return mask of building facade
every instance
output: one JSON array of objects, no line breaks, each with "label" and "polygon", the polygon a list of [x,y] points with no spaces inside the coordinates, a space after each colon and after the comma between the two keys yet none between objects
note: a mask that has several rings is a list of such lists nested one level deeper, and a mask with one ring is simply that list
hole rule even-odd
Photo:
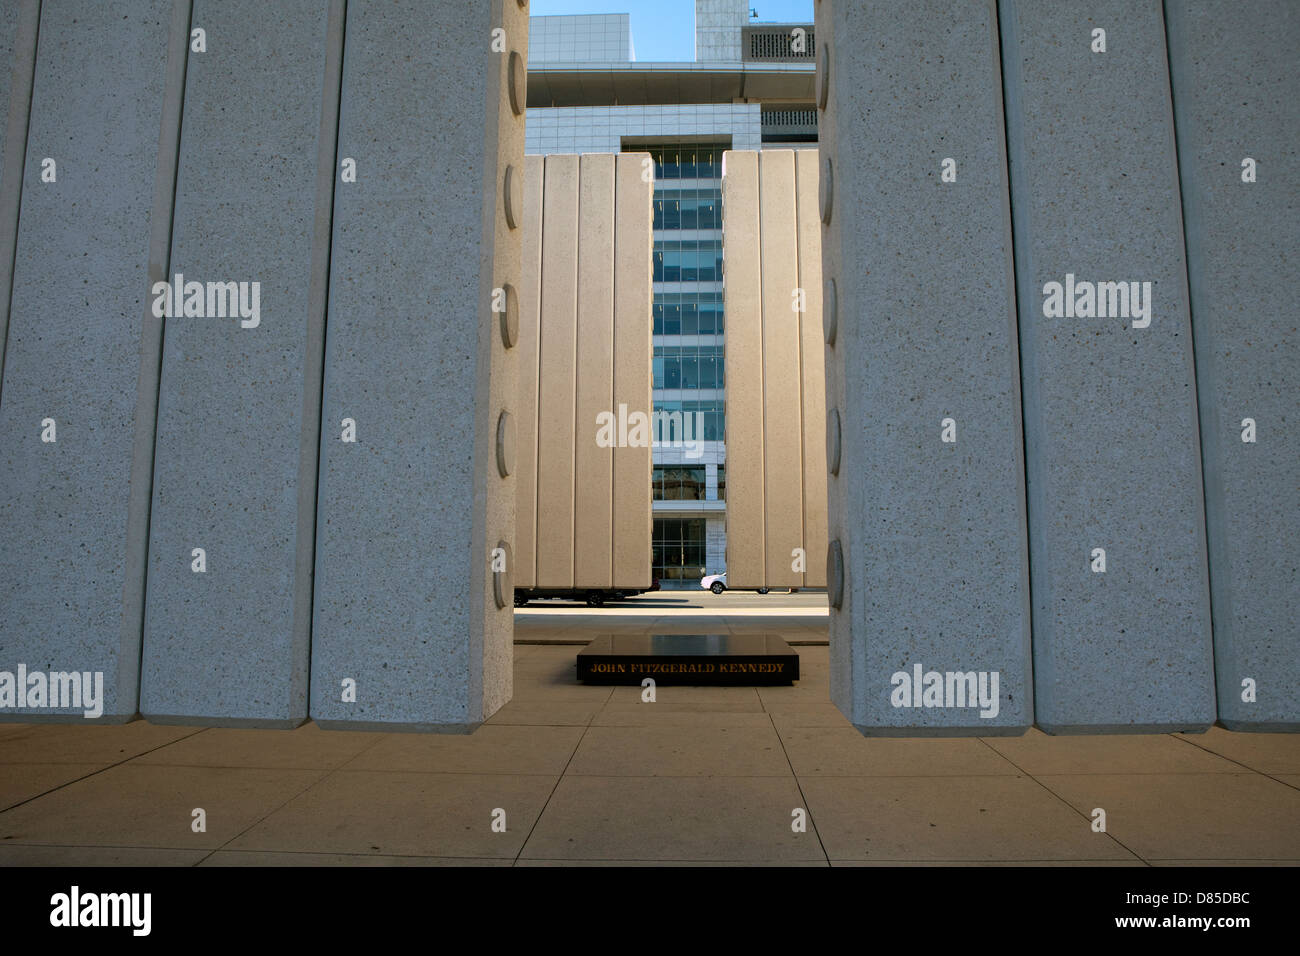
[{"label": "building facade", "polygon": [[704,574],[726,571],[726,384],[722,262],[722,152],[816,144],[816,118],[811,83],[815,67],[812,24],[750,23],[747,0],[696,0],[694,63],[636,62],[627,14],[531,17],[526,152],[533,154],[647,151],[655,162],[653,271],[653,403],[669,433],[657,435],[653,456],[654,574],[664,588],[693,587]]}]

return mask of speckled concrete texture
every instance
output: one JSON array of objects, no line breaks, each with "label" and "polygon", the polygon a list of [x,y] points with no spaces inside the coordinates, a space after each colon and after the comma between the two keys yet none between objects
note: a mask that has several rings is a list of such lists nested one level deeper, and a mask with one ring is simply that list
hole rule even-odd
[{"label": "speckled concrete texture", "polygon": [[[1220,722],[1236,731],[1300,731],[1300,587],[1296,562],[1300,530],[1300,338],[1297,334],[1293,260],[1300,241],[1296,183],[1300,173],[1297,139],[1300,123],[1300,7],[1286,0],[1261,0],[1248,4],[1176,0],[1165,5],[1196,350],[1219,713]],[[1254,182],[1243,182],[1243,160],[1254,160]],[[1255,442],[1242,441],[1246,418],[1254,420]]]},{"label": "speckled concrete texture", "polygon": [[[189,55],[170,268],[190,282],[259,283],[257,326],[240,315],[175,316],[166,320],[156,446],[140,712],[150,720],[294,726],[306,719],[312,558],[324,311],[339,61],[342,54],[341,4],[330,32],[330,5],[301,0],[278,4],[275,17],[263,17],[261,0],[197,0],[192,17],[207,33],[208,51]],[[205,549],[206,571],[193,571],[193,548]],[[322,109],[331,115],[322,151]],[[323,193],[318,194],[318,166],[326,167]],[[327,59],[332,59],[332,88],[327,88]],[[298,567],[298,549],[304,548],[305,574]],[[300,470],[300,449],[309,457]]]},{"label": "speckled concrete texture", "polygon": [[[137,0],[109,5],[92,0],[55,0],[42,5],[0,415],[0,669],[103,672],[103,721],[131,719],[137,709],[140,638],[138,608],[143,592],[143,570],[128,559],[133,546],[142,550],[145,526],[128,518],[136,431],[153,434],[153,395],[142,396],[137,383],[157,361],[157,342],[145,322],[150,234],[168,47],[171,0]],[[0,710],[0,719],[83,718],[81,707]],[[57,162],[57,182],[41,181],[42,159]],[[42,442],[43,419],[54,419],[57,442]]]},{"label": "speckled concrete texture", "polygon": [[[485,0],[453,5],[352,0],[348,7],[338,146],[339,160],[356,159],[357,181],[336,188],[323,404],[310,712],[322,726],[469,731],[510,698],[512,606],[496,607],[490,573],[491,549],[514,536],[514,478],[499,475],[493,453],[497,418],[517,402],[515,357],[501,341],[499,316],[491,310],[492,288],[521,282],[519,232],[505,221],[506,167],[523,182],[523,115],[513,115],[507,96],[508,53],[527,51],[527,18],[516,2]],[[347,417],[356,421],[356,443],[340,441],[340,422]],[[503,52],[489,50],[492,29],[505,29]],[[344,701],[343,683],[356,681],[356,702]]]},{"label": "speckled concrete texture", "polygon": [[[1049,733],[1202,730],[1215,720],[1208,585],[1192,343],[1162,9],[1158,1],[1100,0],[1082,6],[1040,0],[1003,0],[1000,13],[1019,305],[1033,604],[1033,643],[1037,723]],[[1102,317],[1049,316],[1047,283],[1067,284],[1075,282],[1148,283],[1150,315]],[[1094,52],[1095,30],[1105,30],[1106,52]],[[1105,571],[1095,570],[1094,548],[1105,550]]]},{"label": "speckled concrete texture", "polygon": [[[836,282],[838,305],[835,344],[826,351],[827,409],[839,412],[842,451],[838,474],[829,479],[830,539],[839,542],[844,561],[844,606],[831,612],[832,700],[862,733],[872,735],[1018,735],[1032,723],[1027,573],[1014,303],[996,16],[992,3],[954,6],[937,0],[900,7],[821,0],[816,9],[819,68],[830,86],[821,125],[822,187],[830,187],[829,227],[823,230],[823,276]],[[993,708],[961,701],[947,674],[981,675]],[[913,694],[914,676],[933,687],[933,673],[944,683],[940,694]],[[943,441],[944,419],[955,421],[956,443]],[[956,162],[956,181],[942,182],[943,162]]]}]

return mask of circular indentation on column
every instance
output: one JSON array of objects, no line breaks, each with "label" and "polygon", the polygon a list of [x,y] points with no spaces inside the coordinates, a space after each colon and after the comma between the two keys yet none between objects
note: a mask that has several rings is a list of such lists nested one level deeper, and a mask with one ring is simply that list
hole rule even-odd
[{"label": "circular indentation on column", "polygon": [[504,178],[504,212],[508,226],[512,229],[516,228],[520,225],[523,200],[523,177],[512,164],[506,167]]},{"label": "circular indentation on column", "polygon": [[503,286],[505,302],[504,309],[500,314],[500,329],[504,346],[508,349],[514,347],[518,340],[519,320],[519,313],[517,295],[512,285],[508,283]]},{"label": "circular indentation on column", "polygon": [[511,51],[508,58],[508,89],[511,108],[515,115],[523,115],[526,105],[526,89],[527,79],[522,57],[517,51]]},{"label": "circular indentation on column", "polygon": [[834,278],[825,279],[823,294],[823,318],[825,341],[827,345],[834,346],[836,340],[838,304],[837,299],[837,288]]},{"label": "circular indentation on column", "polygon": [[512,584],[513,558],[512,549],[507,541],[499,540],[497,547],[504,555],[504,570],[497,570],[492,572],[494,601],[498,609],[506,607],[508,601],[513,607],[513,588]]},{"label": "circular indentation on column", "polygon": [[833,195],[833,166],[830,156],[824,156],[821,165],[821,174],[819,184],[819,204],[821,220],[826,224],[831,222]]},{"label": "circular indentation on column", "polygon": [[839,539],[830,541],[827,554],[827,574],[828,596],[830,605],[838,610],[842,607],[844,584],[844,568],[842,551]]},{"label": "circular indentation on column", "polygon": [[841,451],[840,420],[837,408],[831,408],[827,417],[827,454],[829,471],[833,475],[837,475],[840,467]]},{"label": "circular indentation on column", "polygon": [[516,430],[512,415],[507,411],[503,410],[499,417],[496,438],[496,454],[499,474],[503,478],[509,476],[513,470],[515,461],[515,444]]},{"label": "circular indentation on column", "polygon": [[517,0],[518,6],[522,9],[526,9],[528,5],[528,0]]},{"label": "circular indentation on column", "polygon": [[830,77],[830,57],[828,44],[824,43],[820,45],[816,68],[817,98],[818,108],[824,111],[827,107]]}]

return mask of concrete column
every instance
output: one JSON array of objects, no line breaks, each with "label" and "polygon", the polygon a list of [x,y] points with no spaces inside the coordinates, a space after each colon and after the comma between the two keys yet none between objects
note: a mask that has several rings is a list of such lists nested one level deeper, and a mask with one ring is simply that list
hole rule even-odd
[{"label": "concrete column", "polygon": [[1248,4],[1178,0],[1165,5],[1195,344],[1208,539],[1219,722],[1236,731],[1300,731],[1300,587],[1295,560],[1300,533],[1300,438],[1296,418],[1300,379],[1300,340],[1296,336],[1294,270],[1286,267],[1300,245],[1300,224],[1295,209],[1300,92],[1300,7],[1286,0],[1262,0]]},{"label": "concrete column", "polygon": [[818,173],[819,151],[810,149],[794,150],[796,169],[796,226],[798,234],[798,283],[803,299],[803,310],[797,316],[799,329],[802,484],[802,546],[805,551],[805,572],[800,583],[807,587],[826,587],[827,523],[826,421],[821,240],[818,201]]},{"label": "concrete column", "polygon": [[203,30],[206,52],[190,54],[171,250],[171,296],[192,292],[200,297],[166,318],[156,444],[140,712],[151,721],[289,727],[306,720],[321,376],[344,4],[289,0],[268,17],[262,0],[195,0],[192,27]]},{"label": "concrete column", "polygon": [[[792,570],[792,550],[803,546],[802,509],[802,433],[800,407],[800,358],[799,315],[795,310],[795,291],[799,286],[799,256],[795,209],[795,167],[793,150],[773,150],[759,153],[759,231],[750,238],[759,244],[761,309],[756,317],[760,321],[762,349],[762,408],[738,408],[740,414],[760,413],[763,431],[764,535],[764,574],[760,586],[788,586],[802,583],[803,577]],[[753,313],[732,316],[728,309],[728,331]],[[732,586],[743,586],[748,582],[728,576]]]},{"label": "concrete column", "polygon": [[575,383],[574,469],[573,546],[574,586],[581,588],[610,588],[613,584],[613,447],[597,443],[597,416],[618,410],[613,401],[614,354],[614,306],[615,156],[611,154],[587,154],[580,157],[578,256],[577,264],[578,294],[576,314]]},{"label": "concrete column", "polygon": [[[513,0],[479,0],[451,5],[404,0],[352,0],[348,4],[338,143],[339,162],[356,159],[357,183],[336,183],[323,401],[310,713],[328,728],[376,727],[456,732],[472,730],[510,698],[512,673],[511,541],[515,511],[516,318],[493,311],[494,291],[520,282],[520,228],[523,220],[523,126],[527,13]],[[340,441],[343,419],[356,421],[357,442]],[[493,551],[500,547],[506,563],[493,573]]]},{"label": "concrete column", "polygon": [[1003,0],[1000,7],[1019,298],[1034,625],[1034,671],[1038,725],[1050,733],[1202,730],[1214,720],[1211,639],[1195,382],[1163,19],[1159,0],[1099,0],[1082,7],[1043,0]]},{"label": "concrete column", "polygon": [[726,319],[725,356],[726,365],[727,455],[726,561],[729,585],[736,587],[762,587],[765,579],[765,544],[763,390],[762,289],[759,237],[760,221],[759,153],[730,151],[723,156],[724,288]]},{"label": "concrete column", "polygon": [[[614,290],[613,385],[615,414],[624,405],[630,414],[639,410],[649,417],[652,412],[652,307],[653,191],[652,164],[647,153],[625,153],[616,157],[615,221],[614,226]],[[613,582],[616,587],[647,587],[651,584],[652,524],[650,477],[652,469],[652,446],[627,443],[615,448],[613,456]]]},{"label": "concrete column", "polygon": [[[48,0],[42,5],[21,198],[0,412],[0,654],[5,668],[78,673],[102,684],[101,721],[130,720],[137,712],[145,553],[161,324],[150,312],[150,283],[164,272],[189,3],[149,0],[105,4],[94,0]],[[85,706],[4,706],[0,719],[81,721]],[[6,175],[6,194],[19,185]]]},{"label": "concrete column", "polygon": [[1032,722],[1028,599],[1015,319],[996,11],[992,3],[954,5],[937,0],[901,5],[819,0],[817,14],[819,100],[822,104],[820,180],[824,290],[828,431],[832,700],[862,733],[876,735],[1019,734]]},{"label": "concrete column", "polygon": [[541,313],[539,343],[539,382],[537,428],[538,456],[536,553],[538,586],[566,588],[574,586],[574,473],[576,346],[577,272],[579,213],[579,157],[575,155],[546,156],[543,201],[544,236],[541,269]]},{"label": "concrete column", "polygon": [[543,234],[542,203],[545,169],[544,157],[526,156],[525,201],[522,242],[521,280],[518,290],[520,320],[519,337],[519,393],[518,468],[516,487],[515,564],[515,587],[530,588],[536,584],[537,480],[538,453],[537,426],[539,387],[540,284]]}]

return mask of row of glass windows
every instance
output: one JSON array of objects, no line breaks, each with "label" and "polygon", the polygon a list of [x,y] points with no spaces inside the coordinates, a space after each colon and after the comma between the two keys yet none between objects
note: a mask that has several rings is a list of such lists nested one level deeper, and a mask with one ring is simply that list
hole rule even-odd
[{"label": "row of glass windows", "polygon": [[722,203],[721,189],[687,190],[657,190],[654,199],[654,229],[722,229],[721,213]]},{"label": "row of glass windows", "polygon": [[720,239],[712,240],[661,240],[655,242],[653,256],[653,279],[660,282],[691,281],[722,281],[722,244]]},{"label": "row of glass windows", "polygon": [[[695,467],[658,467],[653,469],[652,488],[652,500],[678,501],[687,500],[706,500],[707,470],[703,465]],[[718,485],[718,495],[716,500],[725,501],[725,466],[717,466]]]},{"label": "row of glass windows", "polygon": [[[702,424],[704,441],[725,441],[725,419],[724,402],[720,400],[700,401],[675,401],[665,400],[654,402],[654,413],[670,416],[675,414],[679,416],[676,420],[670,419],[661,425],[662,434],[654,435],[655,440],[666,442],[682,442],[688,437],[692,440],[702,440],[696,424]],[[684,435],[684,417],[698,415],[703,416],[699,419],[690,418],[691,436]],[[678,434],[679,423],[683,430],[683,434]]]},{"label": "row of glass windows", "polygon": [[[646,149],[655,161],[655,179],[722,179],[722,153],[729,147],[711,144],[678,145]],[[624,147],[632,149],[637,147]]]},{"label": "row of glass windows", "polygon": [[723,313],[722,292],[689,292],[685,293],[656,293],[654,297],[653,313],[654,335],[706,335],[723,333]]},{"label": "row of glass windows", "polygon": [[724,367],[723,346],[709,345],[695,346],[655,346],[653,360],[653,389],[719,389],[724,387]]},{"label": "row of glass windows", "polygon": [[676,519],[654,519],[652,570],[653,576],[661,580],[685,580],[702,578],[705,571],[706,555],[705,522],[704,518]]}]

